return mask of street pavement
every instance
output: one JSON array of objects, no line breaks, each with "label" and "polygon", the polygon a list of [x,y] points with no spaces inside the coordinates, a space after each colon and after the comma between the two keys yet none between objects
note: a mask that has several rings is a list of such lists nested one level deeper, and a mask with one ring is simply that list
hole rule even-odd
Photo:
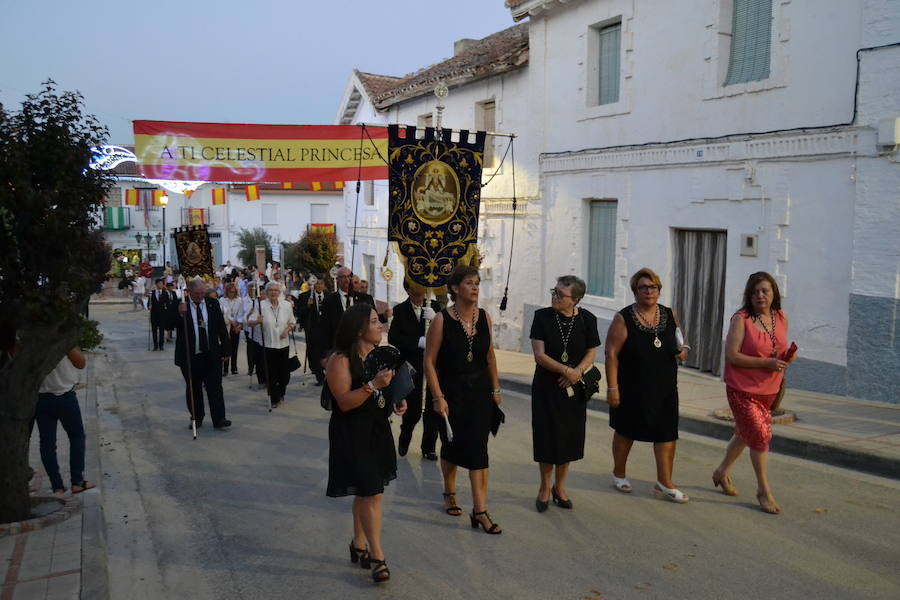
[{"label": "street pavement", "polygon": [[[538,479],[531,453],[529,398],[517,392],[504,393],[505,425],[491,443],[490,511],[505,533],[491,537],[469,527],[468,519],[443,514],[439,466],[420,457],[417,431],[408,457],[398,459],[399,473],[385,493],[383,545],[394,579],[376,587],[366,572],[350,564],[347,548],[351,535],[350,500],[326,498],[328,413],[321,410],[310,376],[293,378],[284,404],[269,414],[263,390],[249,390],[241,344],[241,376],[224,378],[226,403],[233,426],[228,432],[202,427],[198,441],[191,440],[182,376],[172,361],[173,345],[162,352],[148,352],[146,313],[132,313],[126,305],[91,306],[105,334],[104,350],[92,356],[99,438],[99,465],[110,598],[348,598],[589,598],[900,598],[899,481],[776,454],[771,457],[771,482],[784,514],[774,517],[757,510],[750,459],[742,457],[733,475],[741,496],[729,498],[713,490],[709,475],[722,456],[723,442],[707,437],[683,433],[677,450],[675,482],[692,500],[680,506],[652,497],[655,475],[651,446],[636,443],[627,474],[636,488],[632,495],[619,494],[611,485],[610,429],[605,414],[590,410],[585,459],[574,464],[567,487],[575,506],[570,512],[553,506],[543,515],[533,509]],[[459,480],[459,500],[466,510],[472,509],[468,483],[463,471]],[[104,576],[98,569],[81,579]]]}]

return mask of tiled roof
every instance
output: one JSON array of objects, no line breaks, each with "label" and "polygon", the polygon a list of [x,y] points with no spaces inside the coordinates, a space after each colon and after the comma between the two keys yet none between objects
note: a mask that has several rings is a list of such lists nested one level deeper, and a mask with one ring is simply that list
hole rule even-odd
[{"label": "tiled roof", "polygon": [[528,33],[527,24],[518,24],[479,40],[467,40],[463,48],[454,57],[400,78],[363,73],[359,73],[371,99],[377,108],[384,109],[394,104],[432,92],[437,82],[441,81],[449,87],[457,86],[479,79],[500,74],[525,66],[528,61]]}]

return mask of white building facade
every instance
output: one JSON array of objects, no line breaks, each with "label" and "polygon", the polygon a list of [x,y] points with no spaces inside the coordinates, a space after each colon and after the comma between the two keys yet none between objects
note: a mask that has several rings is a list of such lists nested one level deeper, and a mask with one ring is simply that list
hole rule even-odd
[{"label": "white building facade", "polygon": [[[721,371],[723,339],[749,273],[766,270],[777,279],[800,356],[789,373],[789,386],[886,402],[900,402],[900,357],[897,332],[900,301],[900,168],[894,132],[900,113],[900,15],[896,1],[876,0],[818,3],[795,0],[696,0],[674,3],[633,0],[509,0],[514,19],[528,18],[530,55],[522,103],[526,104],[538,158],[539,235],[522,237],[540,245],[534,273],[541,289],[549,287],[557,274],[570,272],[587,278],[589,294],[582,303],[606,324],[633,299],[628,283],[631,274],[646,265],[663,278],[662,302],[682,315],[693,348],[692,366],[718,375]],[[524,321],[540,305],[528,299],[523,309]],[[527,326],[522,327],[521,348],[527,348]]]}]

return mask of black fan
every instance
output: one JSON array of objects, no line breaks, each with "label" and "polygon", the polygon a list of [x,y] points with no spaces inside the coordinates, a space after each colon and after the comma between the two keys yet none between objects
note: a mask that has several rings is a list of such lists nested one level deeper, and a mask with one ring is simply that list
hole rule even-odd
[{"label": "black fan", "polygon": [[392,346],[387,345],[374,348],[367,356],[364,361],[364,371],[366,380],[371,381],[382,369],[390,369],[396,372],[391,382],[382,392],[388,401],[394,404],[399,404],[414,388],[412,377],[414,372],[408,363],[404,361],[398,349]]}]

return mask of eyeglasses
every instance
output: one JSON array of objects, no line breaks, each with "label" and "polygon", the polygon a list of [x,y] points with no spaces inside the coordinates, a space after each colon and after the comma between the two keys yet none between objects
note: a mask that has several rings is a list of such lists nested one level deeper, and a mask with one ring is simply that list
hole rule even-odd
[{"label": "eyeglasses", "polygon": [[562,294],[560,291],[555,288],[552,288],[548,291],[550,291],[551,296],[559,298],[573,298],[573,296],[569,295]]},{"label": "eyeglasses", "polygon": [[637,292],[646,293],[655,291],[659,291],[659,286],[655,285],[641,285],[636,288]]}]

